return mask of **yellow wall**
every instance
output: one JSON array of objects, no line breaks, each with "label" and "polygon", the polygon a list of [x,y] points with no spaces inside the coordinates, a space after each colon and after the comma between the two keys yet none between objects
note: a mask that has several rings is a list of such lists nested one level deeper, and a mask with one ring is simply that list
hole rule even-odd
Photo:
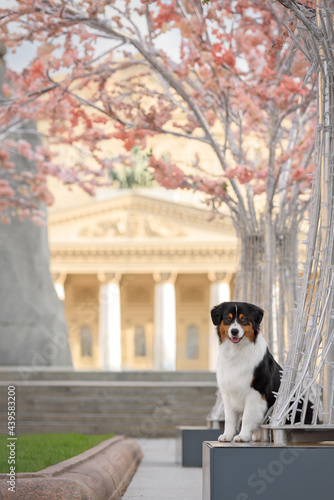
[{"label": "yellow wall", "polygon": [[[154,319],[154,283],[152,275],[133,275],[123,275],[120,285],[121,291],[121,317],[122,339],[122,367],[125,369],[153,369],[153,341]],[[136,355],[135,348],[135,335],[136,331],[138,335],[145,335],[145,349]]]},{"label": "yellow wall", "polygon": [[[69,340],[74,367],[75,369],[100,368],[99,353],[99,283],[96,275],[91,274],[83,275],[68,275],[65,284],[65,311],[68,324]],[[91,334],[91,346],[88,338]]]},{"label": "yellow wall", "polygon": [[[176,370],[202,370],[208,368],[208,347],[209,317],[209,281],[207,275],[201,274],[196,275],[180,274],[177,278],[175,286],[176,292],[176,313],[177,335],[177,347]],[[196,349],[196,345],[191,342],[196,339],[198,334],[198,349]]]}]

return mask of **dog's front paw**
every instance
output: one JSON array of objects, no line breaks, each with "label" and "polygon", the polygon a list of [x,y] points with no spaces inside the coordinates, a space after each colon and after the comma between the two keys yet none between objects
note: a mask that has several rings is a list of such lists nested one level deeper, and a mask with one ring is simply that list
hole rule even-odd
[{"label": "dog's front paw", "polygon": [[221,442],[231,442],[233,440],[234,434],[228,433],[223,433],[225,434],[221,434],[218,438],[218,441]]},{"label": "dog's front paw", "polygon": [[234,437],[233,442],[238,442],[242,443],[243,442],[247,442],[251,441],[252,434],[250,433],[248,434],[244,433],[240,433]]}]

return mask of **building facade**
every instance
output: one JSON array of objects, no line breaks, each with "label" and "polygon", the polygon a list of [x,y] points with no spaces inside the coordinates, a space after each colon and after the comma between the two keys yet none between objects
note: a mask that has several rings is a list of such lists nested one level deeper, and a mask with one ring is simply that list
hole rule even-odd
[{"label": "building facade", "polygon": [[91,200],[65,209],[54,209],[49,216],[49,237],[51,257],[51,269],[58,294],[64,301],[74,368],[79,369],[128,370],[214,370],[217,348],[216,334],[210,320],[210,307],[229,298],[233,290],[236,267],[236,235],[229,216],[209,221],[210,212],[201,205],[195,205],[179,198],[179,194],[156,190],[111,190],[104,198]]}]

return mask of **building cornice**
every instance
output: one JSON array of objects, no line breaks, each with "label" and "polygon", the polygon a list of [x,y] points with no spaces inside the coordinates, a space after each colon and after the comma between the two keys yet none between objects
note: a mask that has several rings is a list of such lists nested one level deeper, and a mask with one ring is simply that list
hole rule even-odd
[{"label": "building cornice", "polygon": [[223,270],[233,272],[236,268],[236,249],[231,247],[211,246],[203,244],[182,246],[178,245],[170,245],[164,248],[152,245],[132,246],[121,245],[113,246],[103,246],[61,245],[57,244],[50,247],[52,272],[66,272],[70,273],[103,271],[136,272],[149,273],[166,268],[178,272],[206,272]]}]

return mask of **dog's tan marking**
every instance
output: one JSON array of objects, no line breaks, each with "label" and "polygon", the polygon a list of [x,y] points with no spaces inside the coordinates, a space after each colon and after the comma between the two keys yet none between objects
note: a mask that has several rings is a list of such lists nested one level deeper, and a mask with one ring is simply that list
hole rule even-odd
[{"label": "dog's tan marking", "polygon": [[251,324],[250,324],[245,327],[243,327],[244,332],[245,332],[244,336],[250,340],[250,342],[254,342],[255,337],[255,333]]},{"label": "dog's tan marking", "polygon": [[220,330],[220,339],[222,343],[226,340],[228,339],[228,332],[229,326],[223,324],[225,323],[221,322],[219,332]]}]

